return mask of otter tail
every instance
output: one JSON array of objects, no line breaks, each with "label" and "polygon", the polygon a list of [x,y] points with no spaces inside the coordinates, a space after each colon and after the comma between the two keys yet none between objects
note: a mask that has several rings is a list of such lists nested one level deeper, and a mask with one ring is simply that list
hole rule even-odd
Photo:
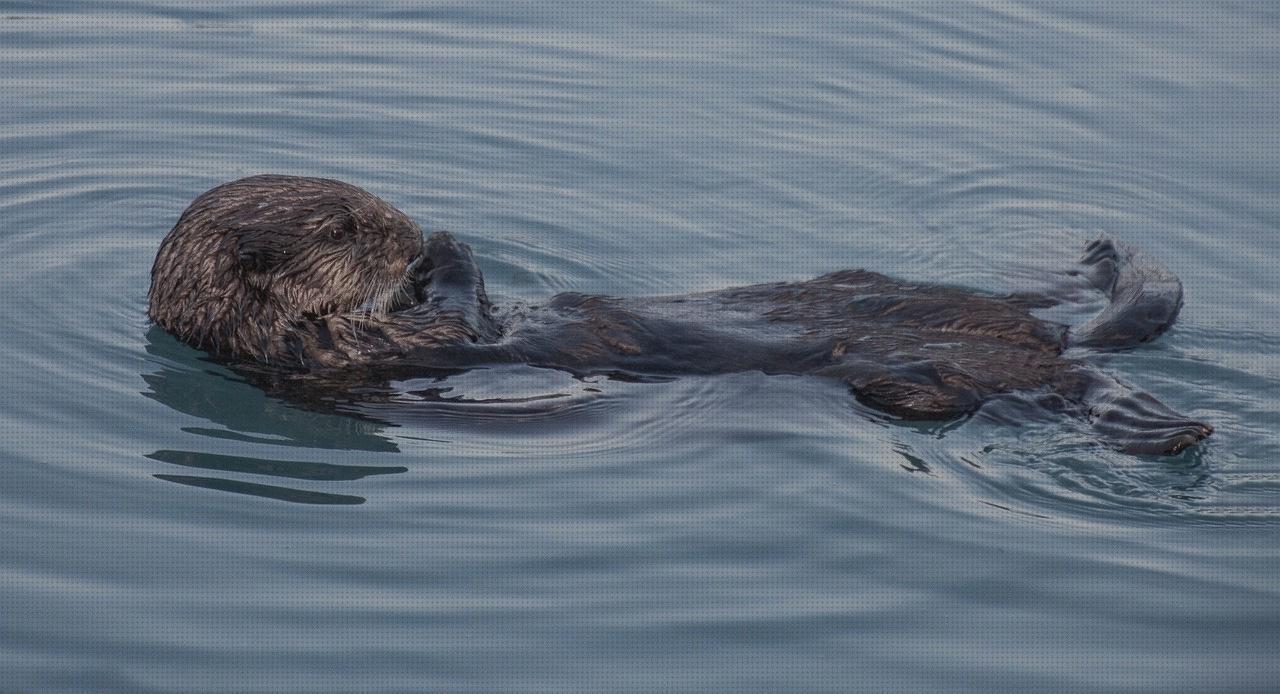
[{"label": "otter tail", "polygon": [[1161,334],[1173,324],[1181,307],[1183,294],[1180,280],[1158,263],[1124,244],[1105,238],[1089,242],[1080,263],[1082,270],[1076,271],[1090,281],[1091,285],[1108,296],[1110,304],[1086,324],[1072,330],[1068,338],[1071,345],[1105,349],[1124,349],[1150,341]]}]

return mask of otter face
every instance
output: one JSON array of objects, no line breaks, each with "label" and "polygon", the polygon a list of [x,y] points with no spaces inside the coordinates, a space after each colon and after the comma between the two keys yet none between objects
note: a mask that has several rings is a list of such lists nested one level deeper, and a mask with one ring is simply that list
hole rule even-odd
[{"label": "otter face", "polygon": [[280,339],[297,321],[333,314],[357,312],[383,313],[411,299],[410,272],[422,253],[422,233],[415,223],[388,203],[357,187],[327,179],[264,175],[227,183],[202,194],[186,210],[161,245],[153,266],[148,315],[158,324],[190,344],[220,354],[269,358],[280,349]]}]

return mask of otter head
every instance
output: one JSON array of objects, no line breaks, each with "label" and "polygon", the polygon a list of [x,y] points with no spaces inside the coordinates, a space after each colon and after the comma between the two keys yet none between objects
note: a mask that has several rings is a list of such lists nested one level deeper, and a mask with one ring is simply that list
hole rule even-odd
[{"label": "otter head", "polygon": [[360,188],[334,180],[268,175],[251,177],[221,185],[196,198],[162,242],[153,265],[148,312],[153,321],[191,345],[220,355],[275,360],[284,348],[284,339],[291,327],[300,322],[332,314],[359,312],[383,313],[410,296],[410,272],[421,256],[422,230],[399,210]]}]

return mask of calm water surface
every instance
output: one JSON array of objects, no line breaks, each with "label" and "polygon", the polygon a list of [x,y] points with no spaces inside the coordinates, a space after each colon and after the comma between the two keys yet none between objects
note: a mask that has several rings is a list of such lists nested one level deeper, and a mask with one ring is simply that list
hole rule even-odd
[{"label": "calm water surface", "polygon": [[[0,383],[0,690],[556,690],[1265,689],[1280,682],[1280,281],[1280,15],[1270,3],[590,3],[382,5],[280,2],[219,9],[76,1],[0,3]],[[542,299],[564,290],[616,294],[687,292],[857,267],[987,289],[1036,288],[1100,231],[1147,249],[1183,278],[1188,298],[1180,323],[1155,345],[1093,360],[1218,429],[1208,443],[1175,458],[1129,457],[1098,446],[1080,423],[1055,419],[1012,426],[981,417],[945,425],[905,426],[869,414],[833,383],[751,374],[636,384],[514,367],[394,384],[389,403],[317,413],[274,400],[146,323],[145,294],[154,248],[192,197],[220,182],[260,171],[343,178],[376,192],[430,228],[449,228],[472,245],[495,296]]]}]

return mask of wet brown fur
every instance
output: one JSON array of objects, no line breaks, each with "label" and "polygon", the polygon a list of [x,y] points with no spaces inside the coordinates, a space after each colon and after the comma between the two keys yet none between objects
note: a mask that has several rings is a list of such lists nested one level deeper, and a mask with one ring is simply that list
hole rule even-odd
[{"label": "wet brown fur", "polygon": [[[564,293],[541,305],[514,303],[499,310],[490,304],[468,247],[440,231],[423,241],[418,227],[398,210],[363,190],[328,179],[258,176],[219,186],[196,199],[162,243],[152,273],[149,312],[155,322],[188,343],[228,359],[251,360],[313,372],[460,369],[495,363],[526,363],[584,374],[603,373],[625,376],[704,374],[757,370],[769,373],[812,374],[844,381],[866,405],[907,419],[945,419],[963,415],[1000,394],[1040,389],[1076,404],[1111,442],[1134,452],[1178,452],[1212,431],[1062,355],[1072,336],[1065,326],[1036,318],[1029,310],[1057,303],[1054,297],[1031,295],[994,296],[957,288],[909,283],[864,270],[837,271],[805,282],[764,284],[690,295],[623,299]],[[1114,301],[1108,315],[1074,337],[1075,343],[1125,348],[1150,339],[1172,324],[1182,300],[1178,280],[1119,244],[1097,241],[1089,247],[1080,272]]]},{"label": "wet brown fur", "polygon": [[421,229],[398,210],[363,190],[338,181],[278,176],[254,176],[216,187],[194,200],[161,244],[152,271],[148,313],[155,322],[192,345],[217,354],[249,357],[272,362],[300,363],[292,331],[311,319],[328,326],[338,343],[347,338],[358,308],[369,302],[384,304],[370,309],[384,311],[408,289],[409,265],[421,249]]}]

